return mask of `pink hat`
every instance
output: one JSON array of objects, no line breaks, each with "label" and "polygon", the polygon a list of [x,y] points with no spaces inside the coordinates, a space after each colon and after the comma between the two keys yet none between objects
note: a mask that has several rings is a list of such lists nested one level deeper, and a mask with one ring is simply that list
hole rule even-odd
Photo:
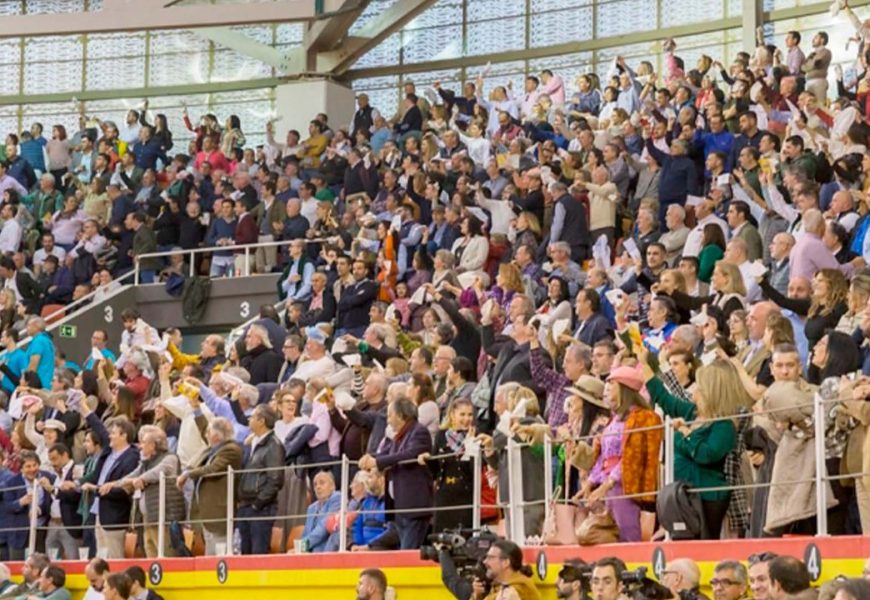
[{"label": "pink hat", "polygon": [[636,391],[640,391],[644,385],[644,381],[640,372],[634,368],[626,366],[622,366],[611,371],[607,379],[608,382],[616,382]]}]

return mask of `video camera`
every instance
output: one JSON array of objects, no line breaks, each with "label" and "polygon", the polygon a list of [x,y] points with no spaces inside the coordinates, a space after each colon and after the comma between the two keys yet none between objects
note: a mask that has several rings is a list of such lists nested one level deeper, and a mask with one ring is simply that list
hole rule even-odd
[{"label": "video camera", "polygon": [[501,538],[484,526],[481,530],[463,529],[446,530],[440,533],[429,535],[427,539],[429,545],[420,546],[420,560],[429,560],[439,563],[439,552],[445,549],[453,560],[458,574],[469,581],[473,578],[486,579],[486,572],[482,565],[482,561],[492,544]]},{"label": "video camera", "polygon": [[625,595],[635,600],[665,600],[673,597],[672,593],[665,587],[659,583],[647,577],[647,568],[642,566],[632,571],[626,570],[621,573],[620,577],[625,589]]}]

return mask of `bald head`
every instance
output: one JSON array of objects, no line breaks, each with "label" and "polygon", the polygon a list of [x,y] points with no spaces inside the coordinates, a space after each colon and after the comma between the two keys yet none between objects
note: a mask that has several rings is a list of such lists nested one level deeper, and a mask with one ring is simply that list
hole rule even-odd
[{"label": "bald head", "polygon": [[851,192],[846,190],[840,190],[833,195],[831,202],[831,210],[837,215],[849,212],[854,209],[854,199]]},{"label": "bald head", "polygon": [[789,232],[782,232],[775,235],[770,246],[770,253],[772,258],[776,260],[782,260],[788,257],[795,243],[795,239]]},{"label": "bald head", "polygon": [[807,278],[797,276],[790,278],[786,295],[790,298],[797,299],[806,299],[810,297],[811,293],[811,282]]},{"label": "bald head", "polygon": [[748,260],[748,244],[741,238],[735,237],[728,242],[724,256],[724,260],[736,266],[739,266]]},{"label": "bald head", "polygon": [[779,307],[772,302],[766,301],[755,303],[751,308],[747,317],[747,327],[750,340],[758,342],[763,339],[767,321],[771,314],[779,314]]},{"label": "bald head", "polygon": [[678,576],[679,581],[672,590],[672,592],[677,592],[685,590],[691,590],[697,588],[700,582],[700,572],[698,566],[693,560],[686,558],[680,558],[668,562],[666,570],[673,573]]},{"label": "bald head", "polygon": [[825,231],[825,221],[823,215],[818,209],[813,208],[805,211],[802,218],[804,231],[821,237]]}]

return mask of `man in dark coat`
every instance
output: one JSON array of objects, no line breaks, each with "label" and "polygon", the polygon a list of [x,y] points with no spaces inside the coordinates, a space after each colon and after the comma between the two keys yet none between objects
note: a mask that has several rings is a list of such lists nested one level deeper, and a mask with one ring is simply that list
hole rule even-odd
[{"label": "man in dark coat", "polygon": [[277,381],[283,362],[282,357],[274,350],[266,328],[258,324],[254,324],[249,327],[245,337],[245,345],[247,353],[242,360],[242,365],[251,374],[250,385],[257,385],[261,383]]},{"label": "man in dark coat", "polygon": [[89,428],[96,432],[103,449],[98,459],[97,465],[89,477],[84,480],[81,489],[93,492],[95,499],[90,511],[96,518],[97,554],[112,559],[124,558],[125,531],[129,524],[132,502],[131,495],[116,484],[139,465],[139,451],[129,443],[134,439],[135,431],[134,425],[124,416],[116,417],[110,421],[107,429],[100,418],[88,409],[86,403],[80,403],[80,409],[85,416]]},{"label": "man in dark coat", "polygon": [[378,284],[368,278],[368,266],[361,259],[353,262],[352,272],[355,282],[343,290],[338,305],[338,325],[337,336],[350,334],[356,337],[361,337],[370,322],[369,312],[372,304],[375,300],[378,292]]},{"label": "man in dark coat", "polygon": [[396,514],[390,526],[398,534],[401,549],[417,549],[424,541],[429,528],[434,497],[432,475],[428,467],[415,461],[422,454],[432,452],[432,438],[427,428],[418,422],[416,405],[408,398],[399,398],[388,405],[386,419],[395,432],[393,438],[386,441],[381,451],[374,455],[367,454],[359,459],[359,468],[367,470],[374,468],[385,473],[391,493],[391,508],[404,511]]},{"label": "man in dark coat", "polygon": [[38,509],[37,525],[42,528],[47,524],[52,495],[39,484],[40,477],[48,477],[53,483],[54,477],[49,473],[40,471],[40,459],[34,451],[22,450],[20,454],[21,472],[4,481],[2,497],[2,510],[4,514],[5,527],[12,529],[7,535],[9,560],[24,560],[25,550],[28,546],[30,518],[33,503],[37,503]]}]

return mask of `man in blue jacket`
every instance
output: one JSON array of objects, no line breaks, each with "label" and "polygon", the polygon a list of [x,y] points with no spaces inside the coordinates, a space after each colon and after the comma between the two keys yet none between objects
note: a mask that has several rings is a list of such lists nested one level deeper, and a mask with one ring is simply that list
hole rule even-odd
[{"label": "man in blue jacket", "polygon": [[385,472],[392,502],[389,508],[401,510],[390,525],[399,535],[401,549],[417,549],[424,541],[429,528],[434,496],[431,471],[426,465],[416,462],[418,455],[431,452],[432,439],[427,428],[417,421],[417,406],[408,398],[399,398],[388,405],[387,420],[395,433],[393,438],[385,441],[382,450],[375,455],[365,455],[359,459],[359,468],[367,470],[375,469]]},{"label": "man in blue jacket", "polygon": [[24,450],[20,452],[21,472],[5,481],[2,496],[2,510],[4,514],[5,527],[12,529],[7,535],[9,560],[24,560],[29,541],[29,530],[31,519],[31,512],[35,504],[38,512],[37,527],[45,527],[48,522],[52,497],[50,492],[45,490],[39,483],[39,477],[46,477],[52,482],[55,476],[47,472],[40,471],[40,459],[34,451]]},{"label": "man in blue jacket", "polygon": [[352,272],[355,282],[343,290],[338,306],[338,327],[337,336],[350,334],[356,337],[361,337],[370,323],[369,312],[372,304],[375,300],[378,292],[378,284],[368,278],[368,267],[364,261],[358,260],[353,263]]},{"label": "man in blue jacket", "polygon": [[314,477],[313,484],[315,500],[307,508],[305,525],[301,539],[307,541],[307,551],[314,553],[324,552],[328,550],[327,546],[330,536],[330,532],[327,527],[327,520],[330,515],[336,515],[340,512],[341,494],[335,488],[335,480],[330,472],[322,471]]},{"label": "man in blue jacket", "polygon": [[139,465],[139,452],[129,443],[134,439],[135,427],[127,418],[122,416],[111,419],[107,428],[96,414],[90,411],[85,403],[81,403],[80,409],[88,425],[99,437],[102,450],[95,469],[82,485],[82,489],[94,493],[94,501],[91,508],[91,514],[95,515],[97,550],[99,556],[103,551],[108,559],[119,559],[124,557],[125,530],[129,523],[132,506],[131,496],[119,485],[121,480]]},{"label": "man in blue jacket", "polygon": [[153,137],[153,128],[150,126],[142,126],[139,132],[139,141],[133,145],[132,150],[136,158],[136,166],[144,170],[157,170],[157,160],[160,159],[164,165],[168,164],[168,160],[163,149],[161,142]]},{"label": "man in blue jacket", "polygon": [[664,153],[654,145],[652,139],[648,139],[646,146],[648,151],[662,168],[659,182],[659,208],[658,221],[663,225],[666,221],[666,214],[668,206],[672,204],[678,204],[685,206],[687,196],[697,194],[698,179],[694,161],[688,155],[688,143],[681,139],[675,139],[670,143],[671,154]]}]

